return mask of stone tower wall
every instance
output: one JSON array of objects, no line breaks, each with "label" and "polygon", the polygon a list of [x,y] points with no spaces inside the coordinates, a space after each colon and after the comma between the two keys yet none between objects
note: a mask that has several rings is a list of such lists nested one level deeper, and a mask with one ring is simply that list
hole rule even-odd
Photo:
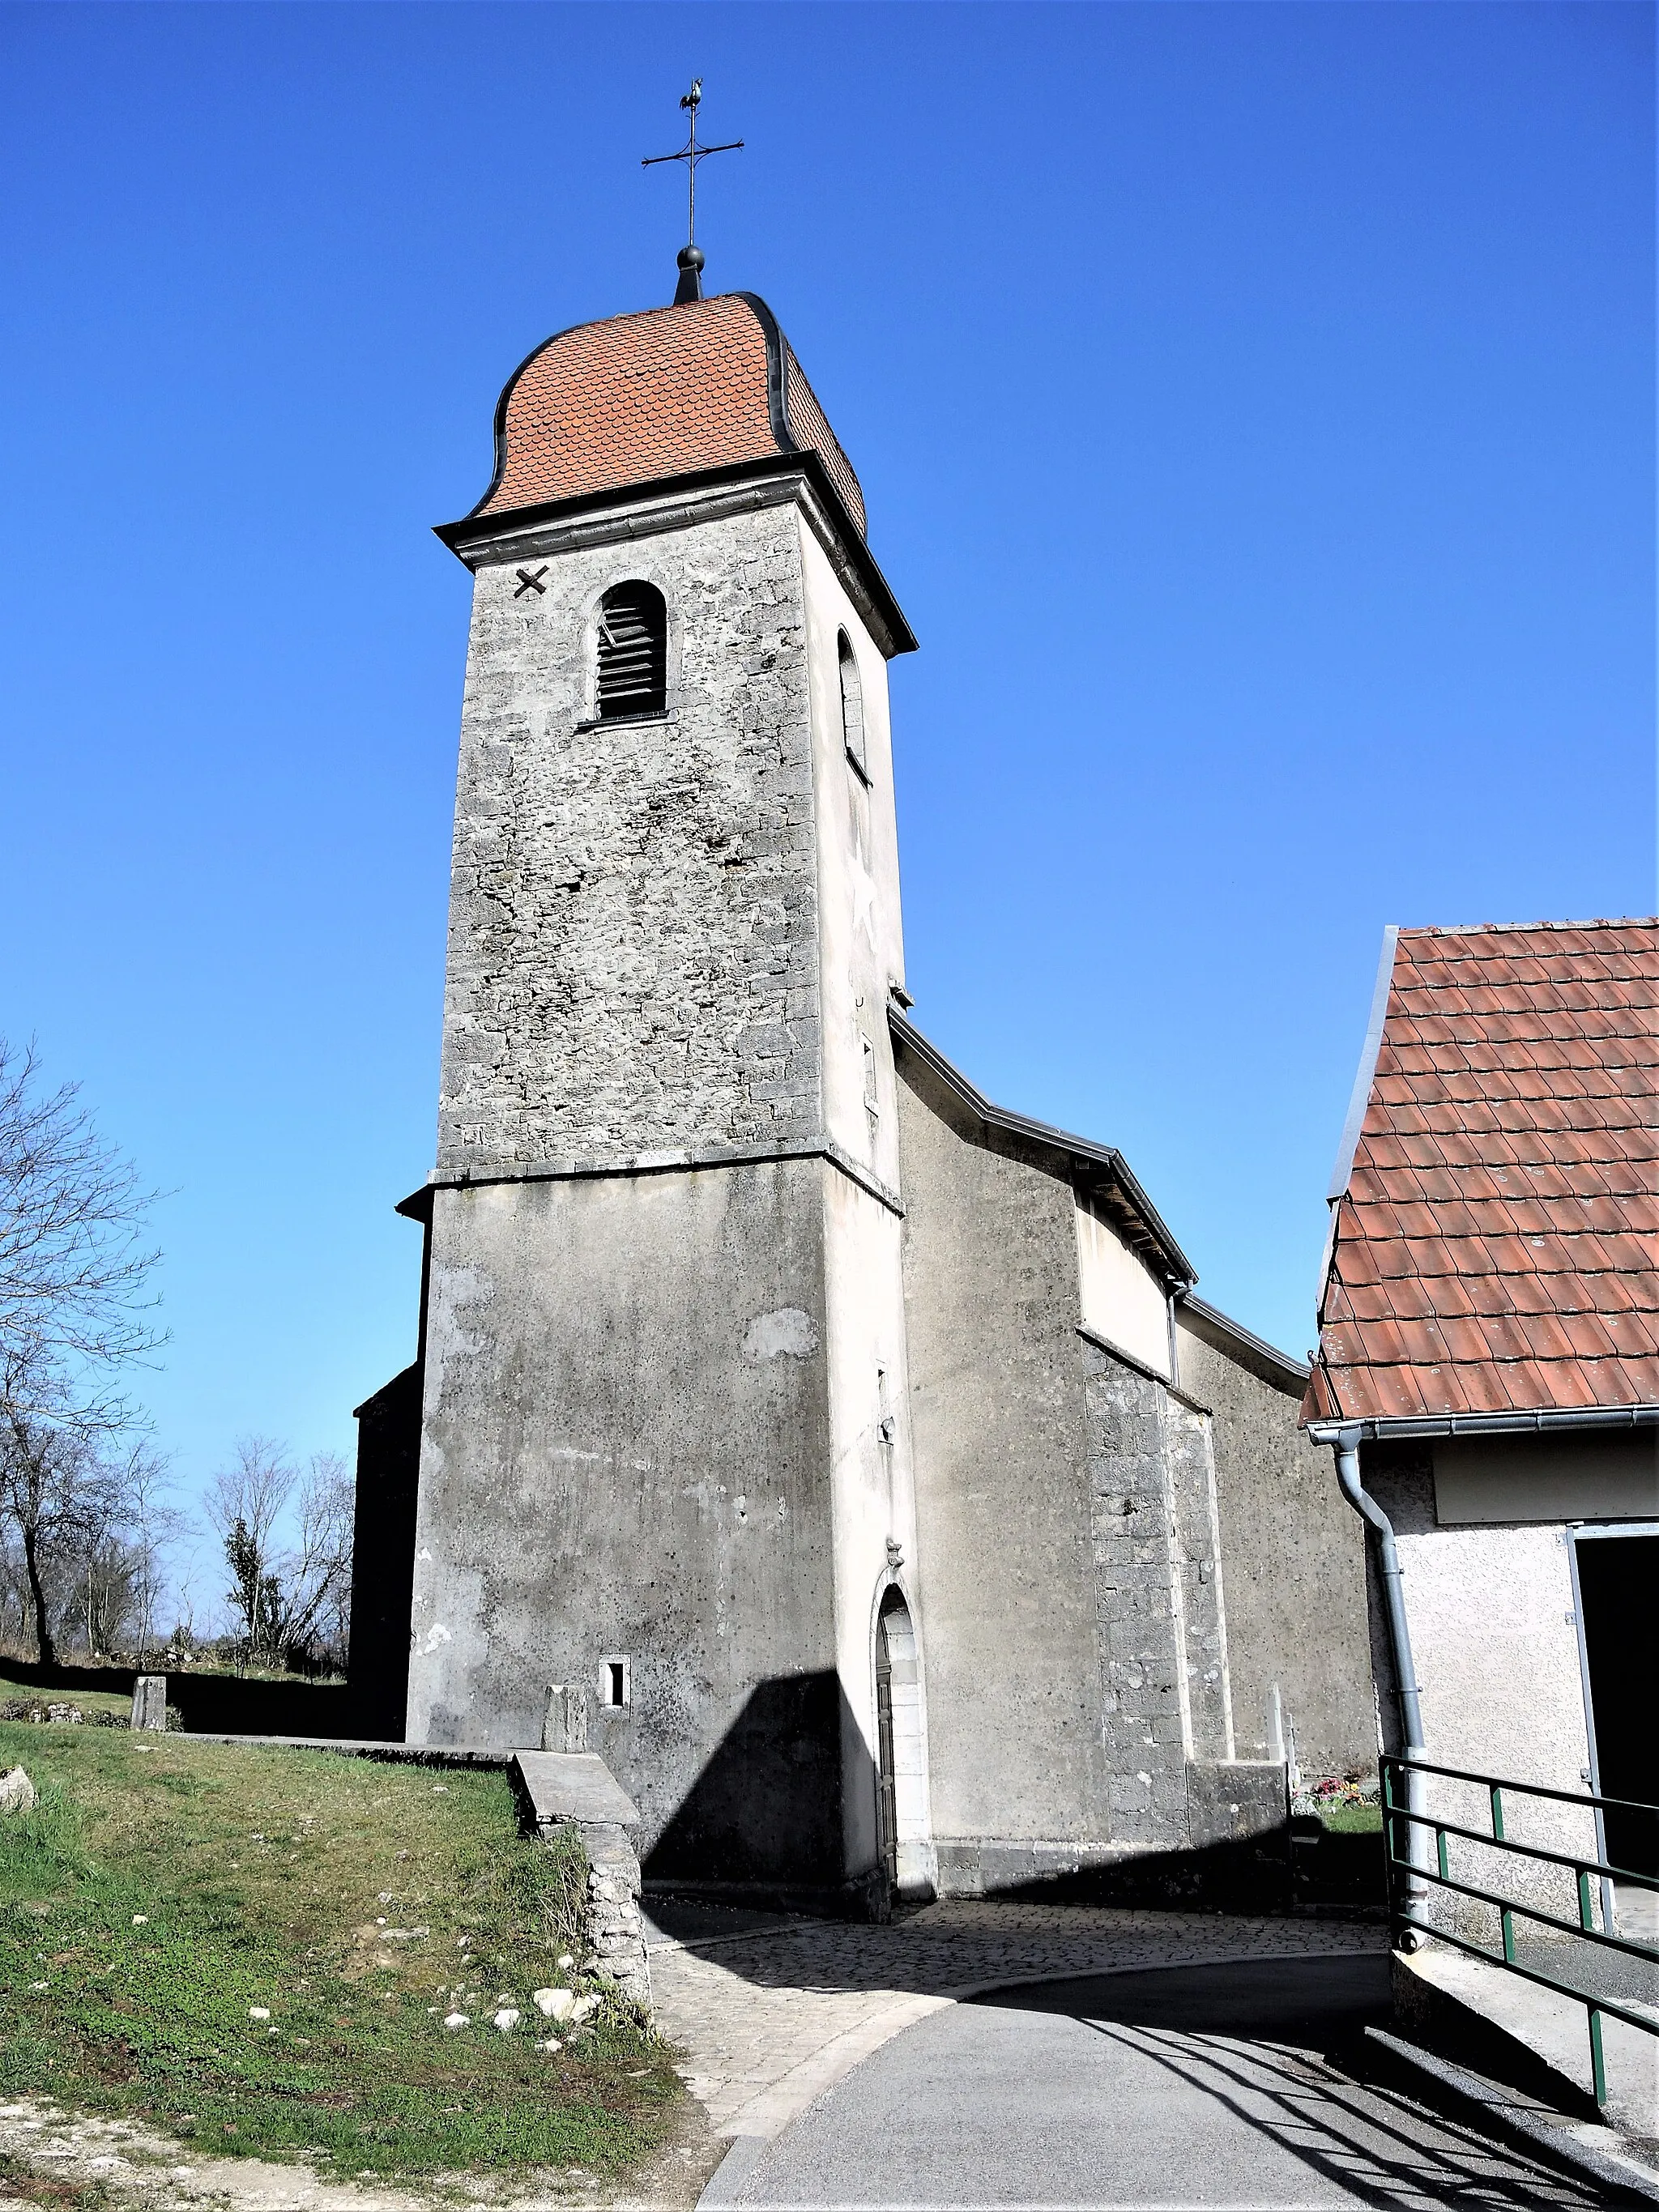
[{"label": "stone tower wall", "polygon": [[[515,527],[477,565],[458,787],[438,1165],[432,1219],[408,1726],[417,1741],[533,1742],[549,1682],[600,1688],[613,1661],[627,1660],[629,1702],[593,1707],[589,1737],[640,1805],[647,1879],[773,1884],[825,1897],[866,1878],[878,1858],[872,1608],[884,1580],[915,1555],[905,1375],[888,986],[902,976],[884,662],[843,562],[799,481],[780,477]],[[661,716],[601,723],[595,714],[596,614],[604,592],[631,579],[654,584],[667,605],[667,699]],[[845,629],[864,666],[868,783],[847,762],[836,652]],[[878,1047],[872,1110],[864,1040]]]},{"label": "stone tower wall", "polygon": [[[842,1874],[842,1728],[836,1670],[832,1497],[823,1316],[823,1161],[798,1158],[678,1173],[525,1179],[434,1193],[409,1705],[411,1741],[538,1744],[550,1683],[586,1689],[589,1739],[641,1809],[640,1851],[650,1874],[836,1887]],[[605,1705],[606,1664],[614,1656],[629,1667],[628,1703]]]},{"label": "stone tower wall", "polygon": [[[793,501],[724,515],[696,526],[483,566],[477,572],[458,784],[438,1150],[440,1171],[563,1162],[614,1163],[666,1148],[744,1146],[815,1136],[820,1122],[819,1001],[811,720],[799,526]],[[597,724],[592,691],[594,609],[603,591],[629,578],[655,583],[669,606],[668,713],[661,720]]]}]

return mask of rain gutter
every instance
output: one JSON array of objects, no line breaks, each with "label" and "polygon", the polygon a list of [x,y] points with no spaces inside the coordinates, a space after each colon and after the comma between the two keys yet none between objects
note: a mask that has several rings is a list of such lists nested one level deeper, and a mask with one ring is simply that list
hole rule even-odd
[{"label": "rain gutter", "polygon": [[[1412,1650],[1401,1565],[1395,1532],[1388,1516],[1364,1487],[1360,1479],[1359,1449],[1366,1424],[1310,1424],[1310,1436],[1333,1447],[1338,1482],[1345,1499],[1377,1537],[1391,1658],[1395,1680],[1404,1759],[1408,1763],[1423,1759],[1425,1752],[1419,1692]],[[1413,1820],[1409,1825],[1407,1855],[1414,1867],[1427,1864],[1428,1831]],[[1409,1876],[1406,1887],[1406,1917],[1420,1918],[1426,1900],[1427,1885]],[[1413,1771],[1407,1776],[1407,1809],[1415,1815],[1425,1811],[1425,1778]]]},{"label": "rain gutter", "polygon": [[1588,1430],[1621,1430],[1659,1425],[1659,1402],[1628,1406],[1540,1409],[1411,1417],[1376,1417],[1357,1420],[1315,1420],[1305,1425],[1307,1433],[1315,1443],[1336,1446],[1340,1437],[1352,1433],[1356,1439],[1365,1442]]}]

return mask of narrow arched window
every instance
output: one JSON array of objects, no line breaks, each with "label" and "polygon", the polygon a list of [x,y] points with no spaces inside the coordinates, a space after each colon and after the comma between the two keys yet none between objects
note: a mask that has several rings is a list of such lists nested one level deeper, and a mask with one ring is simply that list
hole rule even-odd
[{"label": "narrow arched window", "polygon": [[632,581],[617,585],[605,593],[599,604],[597,632],[597,699],[599,716],[605,720],[663,713],[665,708],[666,646],[666,610],[662,593],[648,582]]},{"label": "narrow arched window", "polygon": [[846,632],[838,633],[839,680],[844,743],[847,755],[860,776],[868,781],[861,684],[857,660]]}]

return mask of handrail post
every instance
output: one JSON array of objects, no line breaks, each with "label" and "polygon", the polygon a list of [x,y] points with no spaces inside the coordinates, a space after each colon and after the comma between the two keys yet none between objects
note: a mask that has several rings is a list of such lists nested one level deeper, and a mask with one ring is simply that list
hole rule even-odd
[{"label": "handrail post", "polygon": [[[1500,1924],[1503,1952],[1506,1964],[1514,1965],[1516,1955],[1513,1916],[1509,1907],[1500,1907]],[[1493,1838],[1500,1843],[1505,1839],[1501,1786],[1494,1782],[1489,1790]]]},{"label": "handrail post", "polygon": [[[1593,2094],[1598,2111],[1606,2110],[1607,2087],[1601,2010],[1592,2001],[1587,2007],[1591,2058]],[[1577,1870],[1580,1926],[1588,1932],[1594,1929],[1591,1879],[1588,1869],[1581,1866]]]},{"label": "handrail post", "polygon": [[[1562,1979],[1550,1971],[1547,1953],[1524,1964],[1516,1957],[1516,1917],[1588,1942],[1595,1952],[1607,1948],[1650,1963],[1659,1961],[1659,1948],[1596,1927],[1595,1887],[1614,1872],[1599,1855],[1592,1859],[1507,1837],[1505,1792],[1576,1805],[1623,1802],[1437,1765],[1409,1744],[1402,1753],[1381,1754],[1379,1767],[1391,1934],[1401,1952],[1414,1951],[1426,1932],[1426,1917],[1414,1901],[1432,1883],[1498,1911],[1503,1936],[1502,1957],[1460,1932],[1454,1912],[1436,1930],[1438,1938],[1461,1952],[1585,2007],[1594,2099],[1597,2112],[1607,2111],[1609,2094],[1605,2026],[1607,2015],[1651,2039],[1659,2039],[1659,2019],[1649,2007],[1622,1999],[1605,1980]],[[1475,1846],[1491,1841],[1503,1859],[1511,1855],[1549,1867],[1554,1878],[1570,1869],[1575,1878],[1577,1926],[1560,1909],[1516,1900],[1475,1879],[1479,1868],[1465,1869],[1468,1879],[1450,1875],[1449,1850],[1453,1834]],[[1468,1819],[1452,1819],[1445,1811],[1414,1817],[1413,1798],[1431,1773],[1485,1788],[1490,1808],[1489,1838]],[[1659,1893],[1659,1881],[1635,1878],[1644,1893]],[[1636,1810],[1659,1814],[1659,1806],[1628,1801]],[[1427,1850],[1430,1832],[1435,1838],[1434,1857]]]}]

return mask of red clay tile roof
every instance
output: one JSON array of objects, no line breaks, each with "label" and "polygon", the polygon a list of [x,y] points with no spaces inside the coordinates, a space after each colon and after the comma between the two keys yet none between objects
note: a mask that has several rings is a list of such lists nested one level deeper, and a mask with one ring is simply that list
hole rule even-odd
[{"label": "red clay tile roof", "polygon": [[751,295],[734,294],[575,326],[546,341],[510,380],[496,410],[496,476],[473,514],[494,514],[805,449],[817,453],[860,537],[866,526],[859,482],[769,309]]},{"label": "red clay tile roof", "polygon": [[1354,1419],[1655,1403],[1659,1391],[1659,921],[1399,932],[1374,1073],[1346,1184],[1339,1197],[1322,1310],[1320,1350],[1302,1418]]}]

